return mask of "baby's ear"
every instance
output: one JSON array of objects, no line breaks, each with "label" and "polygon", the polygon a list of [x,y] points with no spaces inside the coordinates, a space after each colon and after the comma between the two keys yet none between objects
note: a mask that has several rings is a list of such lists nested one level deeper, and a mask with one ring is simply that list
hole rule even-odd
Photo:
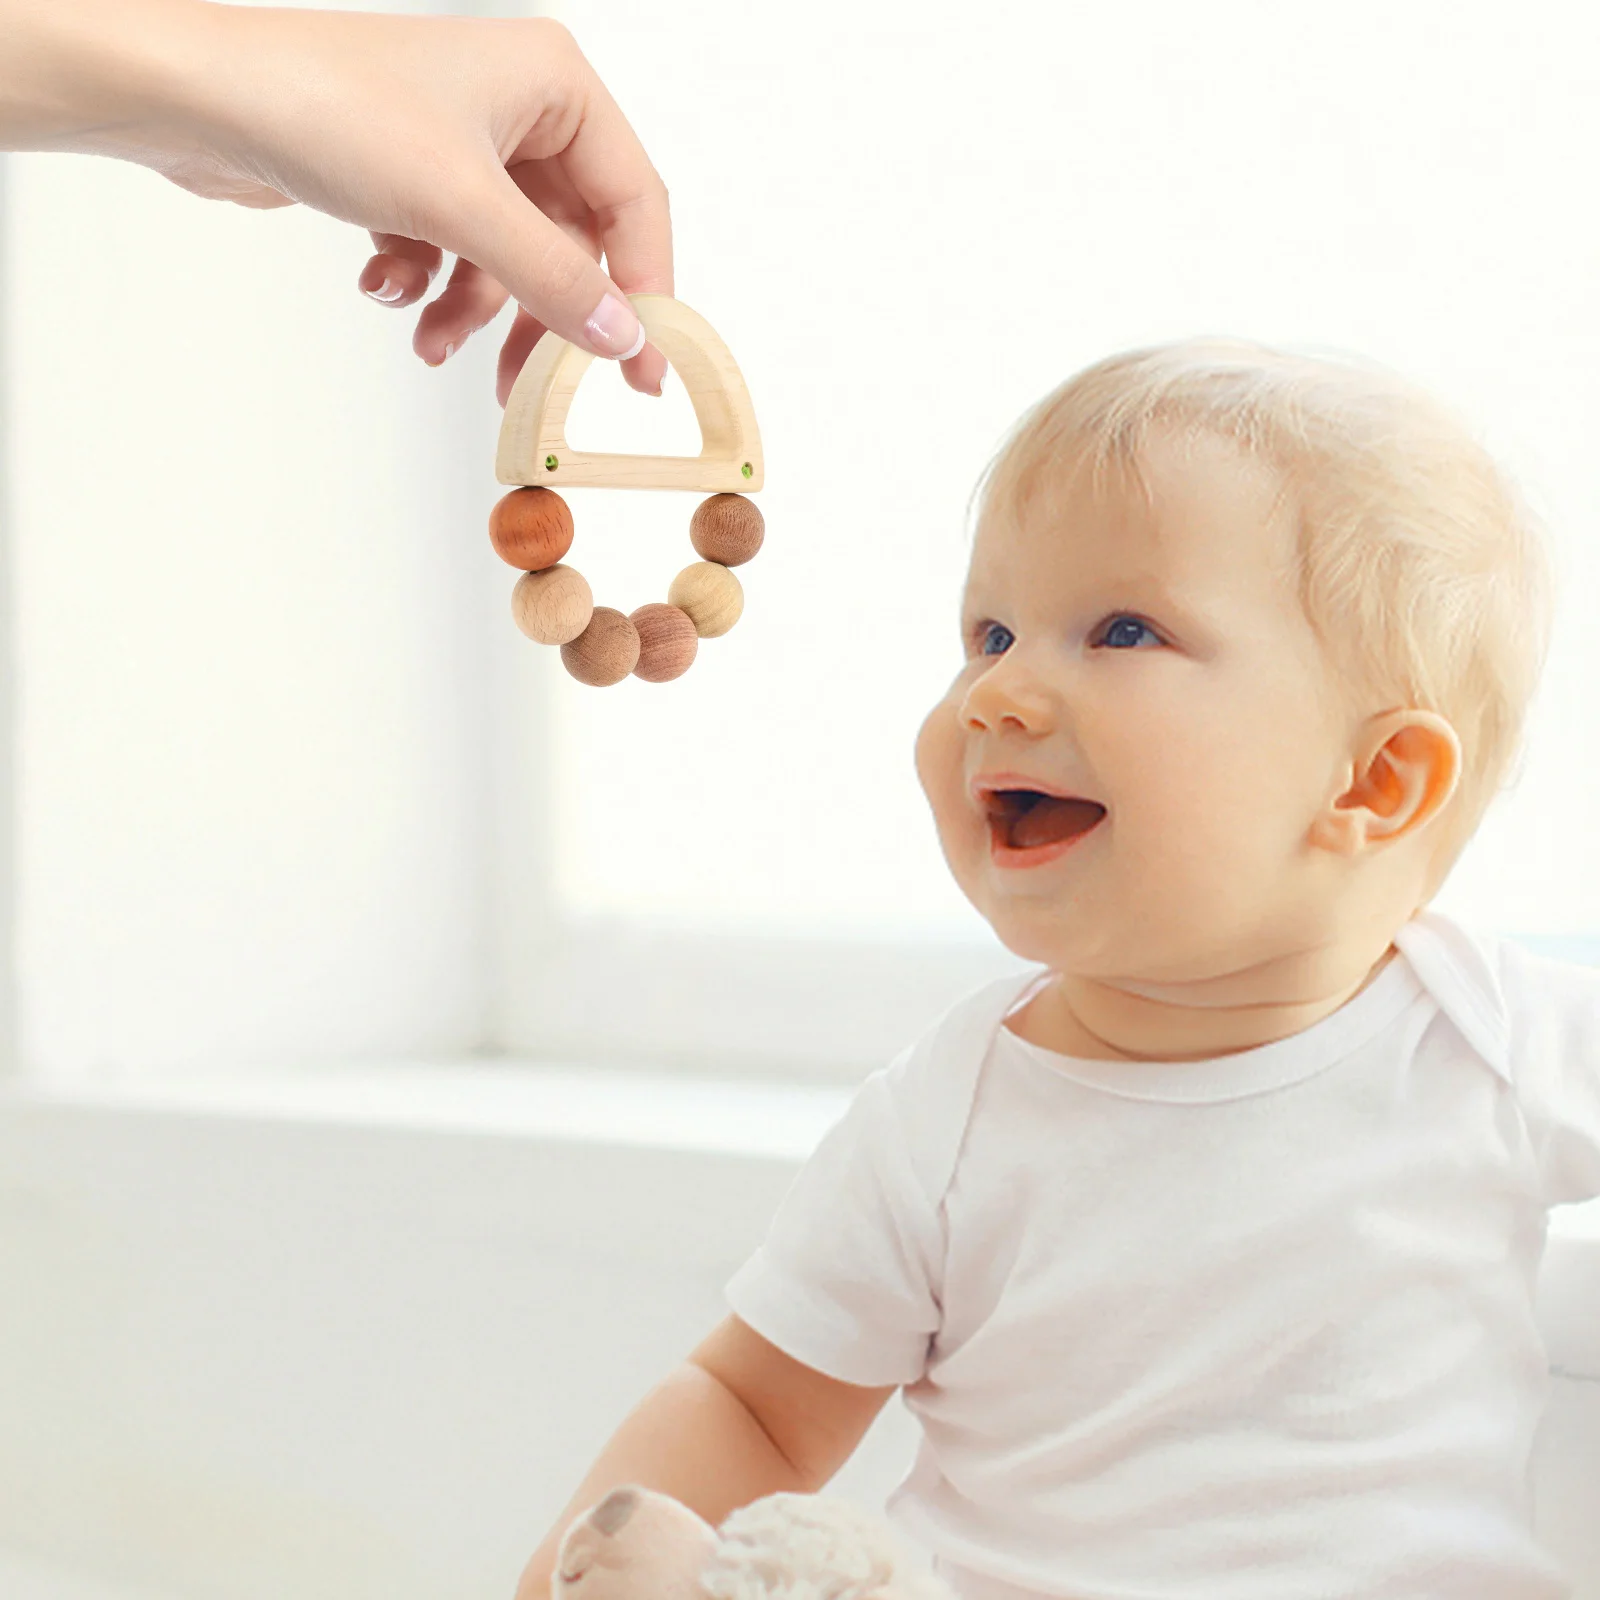
[{"label": "baby's ear", "polygon": [[1443,810],[1459,785],[1462,758],[1459,738],[1450,723],[1434,712],[1404,708],[1373,717],[1363,726],[1348,776],[1348,787],[1314,820],[1310,834],[1313,844],[1352,857],[1371,845],[1384,845],[1417,833]]}]

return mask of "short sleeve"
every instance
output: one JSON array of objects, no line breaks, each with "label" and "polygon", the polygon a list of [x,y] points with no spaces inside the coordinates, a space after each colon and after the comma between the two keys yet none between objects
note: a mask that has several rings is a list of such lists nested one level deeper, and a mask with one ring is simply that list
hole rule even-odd
[{"label": "short sleeve", "polygon": [[1600,1197],[1600,968],[1539,956],[1510,940],[1500,944],[1501,981],[1511,1026],[1512,1054],[1518,1098],[1533,1142],[1547,1205],[1577,1203]]},{"label": "short sleeve", "polygon": [[909,1055],[868,1077],[841,1119],[824,1137],[783,1199],[762,1245],[726,1286],[725,1298],[736,1315],[794,1359],[839,1380],[865,1386],[906,1385],[921,1377],[940,1318],[937,1281],[942,1257],[942,1232],[908,1146],[908,1128],[898,1109],[897,1086],[908,1061]]}]

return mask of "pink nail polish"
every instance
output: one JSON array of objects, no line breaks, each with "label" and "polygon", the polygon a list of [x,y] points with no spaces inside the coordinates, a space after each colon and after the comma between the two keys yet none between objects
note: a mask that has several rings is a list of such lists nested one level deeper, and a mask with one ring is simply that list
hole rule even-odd
[{"label": "pink nail polish", "polygon": [[644,328],[632,309],[608,292],[585,322],[585,330],[598,353],[618,360],[630,359],[642,350],[646,341]]},{"label": "pink nail polish", "polygon": [[402,287],[386,277],[377,289],[367,291],[370,297],[384,303],[392,303],[398,300],[404,292]]}]

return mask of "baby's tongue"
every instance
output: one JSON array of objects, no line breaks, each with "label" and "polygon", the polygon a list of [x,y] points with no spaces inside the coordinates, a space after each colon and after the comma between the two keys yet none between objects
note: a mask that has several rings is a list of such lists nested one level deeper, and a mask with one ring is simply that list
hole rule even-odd
[{"label": "baby's tongue", "polygon": [[1103,805],[1087,800],[1040,796],[1025,812],[1013,821],[1010,831],[1010,843],[1013,848],[1026,849],[1056,842],[1085,832],[1099,821],[1106,811]]}]

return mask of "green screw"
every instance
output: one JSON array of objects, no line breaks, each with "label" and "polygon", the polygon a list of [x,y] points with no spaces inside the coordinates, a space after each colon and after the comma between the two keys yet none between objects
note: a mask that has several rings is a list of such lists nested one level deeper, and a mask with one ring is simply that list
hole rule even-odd
[{"label": "green screw", "polygon": [[558,468],[558,458],[552,454],[545,457],[545,469],[552,472]]},{"label": "green screw", "polygon": [[749,462],[744,462],[741,468],[742,476],[748,479],[753,476],[753,465]]}]

